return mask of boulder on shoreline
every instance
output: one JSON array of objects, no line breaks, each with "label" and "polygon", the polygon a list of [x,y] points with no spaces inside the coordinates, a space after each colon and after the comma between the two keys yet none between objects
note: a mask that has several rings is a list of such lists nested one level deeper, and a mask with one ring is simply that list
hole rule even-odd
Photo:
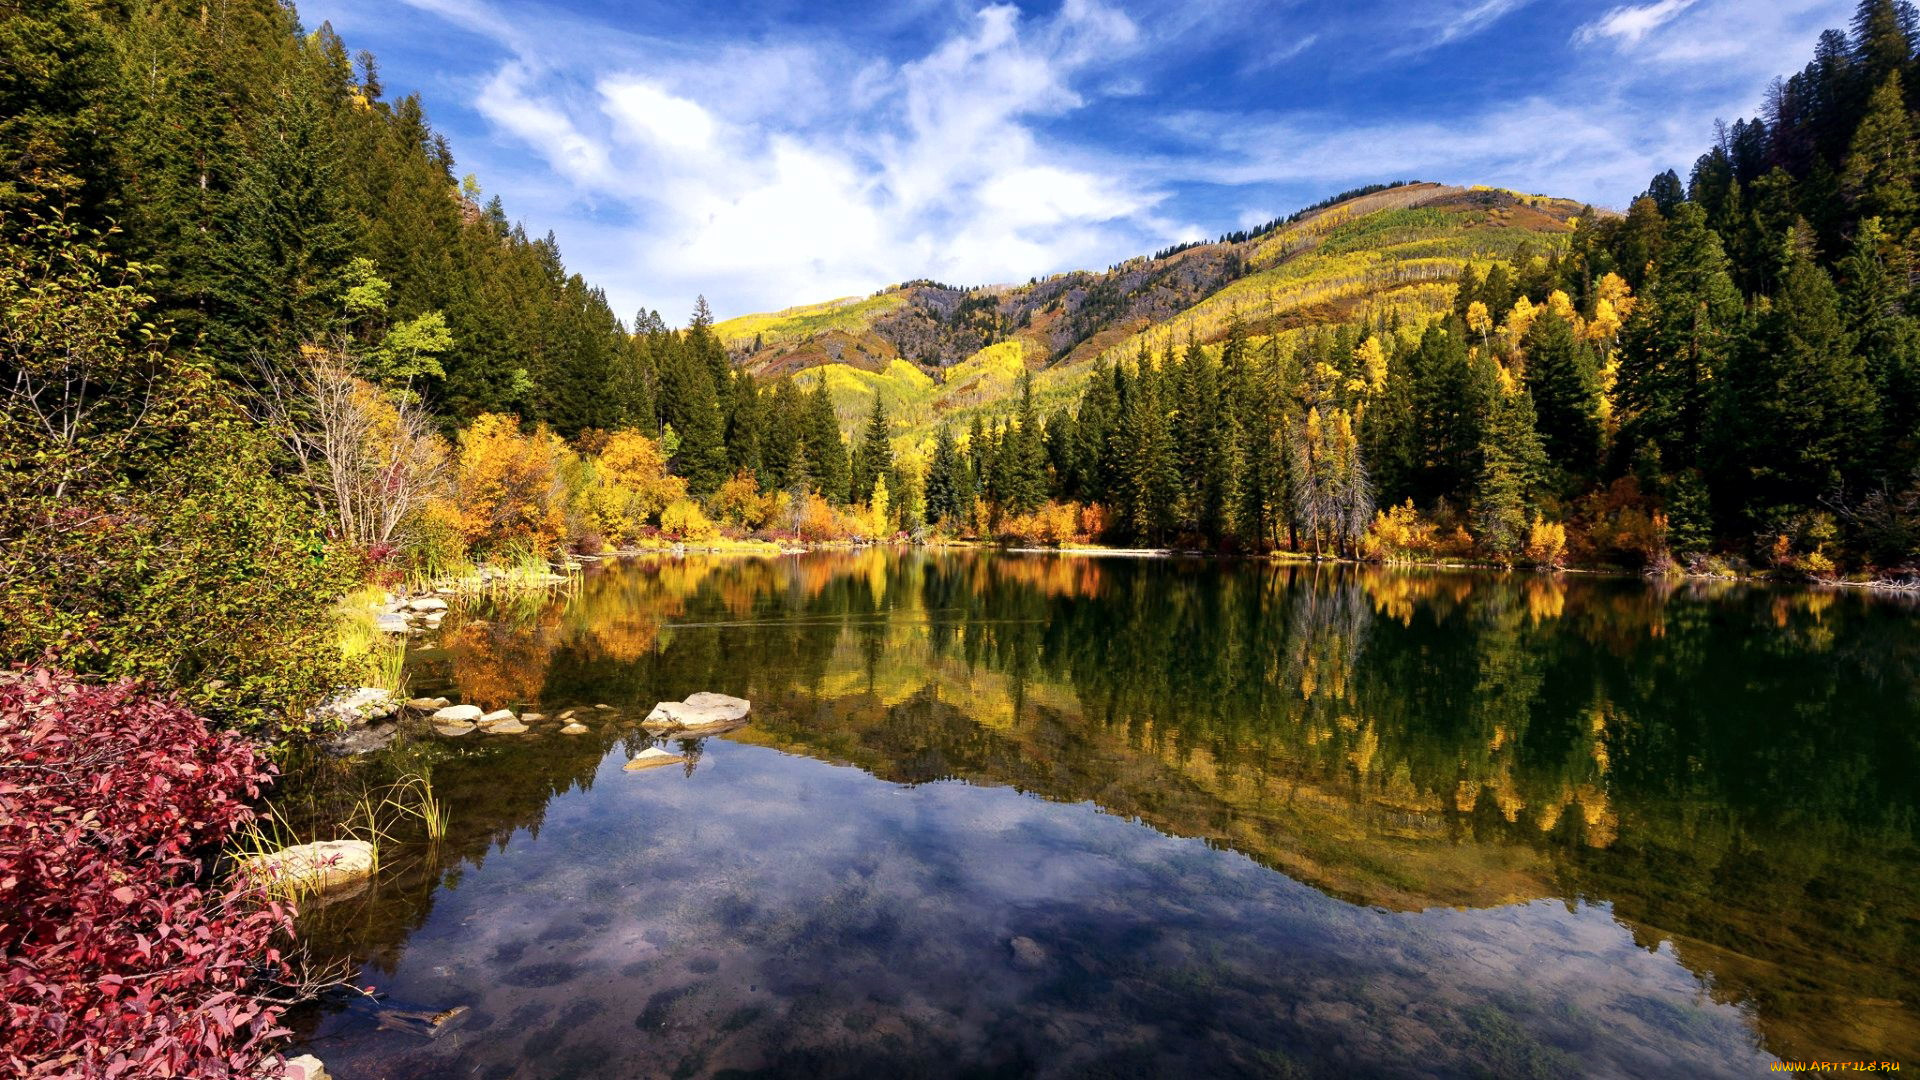
[{"label": "boulder on shoreline", "polygon": [[315,709],[317,715],[324,720],[339,720],[348,725],[360,725],[393,715],[400,707],[388,690],[382,688],[363,686],[338,694]]},{"label": "boulder on shoreline", "polygon": [[744,699],[711,692],[700,692],[691,695],[681,702],[659,702],[641,725],[644,729],[655,732],[681,730],[697,732],[710,731],[744,722],[751,708],[750,702]]},{"label": "boulder on shoreline", "polygon": [[452,706],[442,707],[433,713],[430,718],[434,723],[444,723],[461,722],[470,723],[480,720],[483,711],[476,705],[465,704]]},{"label": "boulder on shoreline", "polygon": [[423,713],[432,713],[450,706],[449,700],[444,697],[418,697],[409,699],[404,703],[406,708]]},{"label": "boulder on shoreline", "polygon": [[412,631],[411,623],[406,616],[398,613],[382,613],[375,616],[374,627],[377,632],[388,634],[406,635]]},{"label": "boulder on shoreline", "polygon": [[331,840],[289,847],[273,853],[246,858],[240,865],[243,872],[274,889],[295,893],[318,892],[359,882],[373,873],[375,860],[372,844],[359,840]]}]

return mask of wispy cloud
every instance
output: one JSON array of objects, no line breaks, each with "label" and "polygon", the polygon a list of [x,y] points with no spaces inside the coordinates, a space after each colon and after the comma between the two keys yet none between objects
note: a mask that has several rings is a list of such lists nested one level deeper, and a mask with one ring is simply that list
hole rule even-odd
[{"label": "wispy cloud", "polygon": [[524,43],[541,33],[473,0],[408,0],[417,6],[483,31],[514,52],[483,83],[474,104],[499,137],[518,142],[595,203],[617,203],[636,224],[628,233],[657,304],[683,303],[703,289],[729,310],[789,303],[800,297],[862,292],[886,282],[924,275],[969,282],[1012,280],[1045,268],[1102,257],[1118,232],[1134,239],[1157,226],[1148,211],[1163,198],[1099,151],[1041,138],[1033,125],[1083,109],[1113,60],[1136,47],[1140,30],[1125,13],[1094,0],[1069,0],[1049,18],[1027,18],[1009,4],[982,8],[918,58],[839,69],[831,45],[729,46],[724,61],[617,62],[582,76],[553,66],[556,53]]},{"label": "wispy cloud", "polygon": [[570,264],[604,287],[623,312],[643,304],[679,317],[700,291],[724,314],[856,293],[917,276],[977,284],[1106,263],[1168,243],[1260,221],[1353,184],[1408,178],[1496,184],[1620,206],[1658,169],[1684,168],[1710,139],[1712,119],[1752,113],[1771,77],[1804,64],[1820,28],[1843,23],[1853,0],[1650,0],[1584,8],[1516,0],[1289,0],[1256,7],[1226,0],[1064,0],[1046,12],[925,0],[851,18],[826,5],[797,18],[750,7],[697,20],[637,7],[622,21],[560,1],[303,0],[305,12],[339,19],[351,42],[380,50],[392,86],[424,77],[435,122],[452,127],[456,152],[535,232],[556,231]]},{"label": "wispy cloud", "polygon": [[1695,4],[1696,0],[1658,0],[1658,2],[1634,6],[1615,7],[1596,20],[1581,26],[1573,36],[1574,43],[1583,45],[1609,40],[1618,45],[1637,45],[1647,35],[1663,26]]}]

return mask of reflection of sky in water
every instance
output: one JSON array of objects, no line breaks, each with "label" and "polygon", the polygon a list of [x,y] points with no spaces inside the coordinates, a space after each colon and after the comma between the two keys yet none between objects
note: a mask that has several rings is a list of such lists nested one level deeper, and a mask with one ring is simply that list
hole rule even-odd
[{"label": "reflection of sky in water", "polygon": [[1485,910],[1392,913],[1348,905],[1233,854],[1077,806],[953,782],[901,788],[854,769],[711,739],[691,779],[675,768],[625,775],[618,751],[604,761],[591,789],[554,797],[536,837],[523,833],[453,880],[380,988],[401,1002],[438,1007],[465,1002],[475,1011],[434,1040],[375,1030],[364,1019],[329,1020],[312,1047],[339,1077],[629,1077],[767,1072],[771,1075],[1752,1075],[1766,1071],[1741,1010],[1711,1002],[1667,948],[1643,951],[1603,908],[1542,901]]}]

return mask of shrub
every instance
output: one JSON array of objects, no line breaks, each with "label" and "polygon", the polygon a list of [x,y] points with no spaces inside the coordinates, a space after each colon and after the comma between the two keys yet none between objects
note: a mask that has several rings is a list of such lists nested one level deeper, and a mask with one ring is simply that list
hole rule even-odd
[{"label": "shrub", "polygon": [[756,477],[749,471],[741,470],[721,485],[711,500],[712,509],[723,523],[750,531],[759,530],[772,520],[778,507],[777,500],[771,495],[761,495]]},{"label": "shrub", "polygon": [[475,419],[461,438],[456,472],[464,536],[473,549],[490,553],[519,545],[542,555],[558,550],[566,534],[565,493],[562,472],[570,453],[558,438],[542,428],[525,434],[514,416],[485,414]]},{"label": "shrub", "polygon": [[600,454],[591,461],[591,481],[585,494],[591,526],[615,543],[631,543],[675,501],[686,497],[686,481],[667,472],[667,454],[660,443],[635,431],[623,430],[604,437]]},{"label": "shrub", "polygon": [[1559,568],[1563,563],[1567,540],[1565,525],[1547,522],[1537,515],[1530,527],[1524,555],[1527,562],[1542,568]]},{"label": "shrub", "polygon": [[139,267],[117,263],[102,245],[57,221],[39,226],[31,247],[0,241],[0,365],[10,368],[0,426],[0,608],[0,662],[57,657],[61,665],[88,675],[144,678],[187,689],[193,703],[222,721],[277,738],[345,678],[328,610],[359,568],[354,559],[332,557],[313,505],[274,476],[272,442],[203,366],[165,352],[163,329],[140,321],[150,300],[139,291]]},{"label": "shrub", "polygon": [[803,540],[817,542],[844,540],[853,535],[853,531],[843,516],[820,495],[809,493],[799,510],[799,519],[796,530]]},{"label": "shrub", "polygon": [[713,538],[717,534],[717,530],[698,505],[690,499],[681,498],[668,505],[661,513],[661,532],[674,540],[704,540]]},{"label": "shrub", "polygon": [[93,687],[63,673],[41,669],[0,674],[0,758],[14,765],[0,779],[0,997],[7,1021],[0,1033],[0,1058],[10,1076],[111,1077],[258,1075],[272,1057],[264,1043],[277,1035],[278,1008],[263,998],[257,975],[287,974],[271,942],[291,929],[288,912],[239,883],[209,888],[209,854],[253,815],[245,802],[267,778],[267,768],[240,737],[217,733],[179,704],[143,695],[132,682]]},{"label": "shrub", "polygon": [[1389,563],[1404,562],[1433,558],[1440,550],[1437,525],[1422,518],[1409,498],[1404,504],[1377,512],[1362,541],[1362,557]]}]

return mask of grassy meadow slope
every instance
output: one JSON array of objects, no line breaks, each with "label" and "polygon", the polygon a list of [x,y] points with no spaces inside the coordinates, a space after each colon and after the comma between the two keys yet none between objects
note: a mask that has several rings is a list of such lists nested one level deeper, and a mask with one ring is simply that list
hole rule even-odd
[{"label": "grassy meadow slope", "polygon": [[1074,399],[1098,360],[1132,359],[1143,345],[1158,351],[1170,341],[1216,344],[1236,317],[1256,342],[1359,318],[1395,313],[1413,327],[1451,305],[1455,279],[1466,266],[1543,257],[1564,247],[1581,207],[1564,199],[1415,182],[1345,199],[1247,238],[1191,246],[1160,258],[1137,257],[1100,272],[1074,271],[1020,285],[962,289],[923,280],[893,287],[866,298],[848,298],[729,320],[715,326],[737,363],[762,376],[796,375],[804,386],[824,378],[843,422],[850,427],[869,410],[876,393],[887,407],[902,448],[923,447],[942,419],[964,425],[973,413],[1008,411],[1022,371],[1032,370],[1043,410]]}]

